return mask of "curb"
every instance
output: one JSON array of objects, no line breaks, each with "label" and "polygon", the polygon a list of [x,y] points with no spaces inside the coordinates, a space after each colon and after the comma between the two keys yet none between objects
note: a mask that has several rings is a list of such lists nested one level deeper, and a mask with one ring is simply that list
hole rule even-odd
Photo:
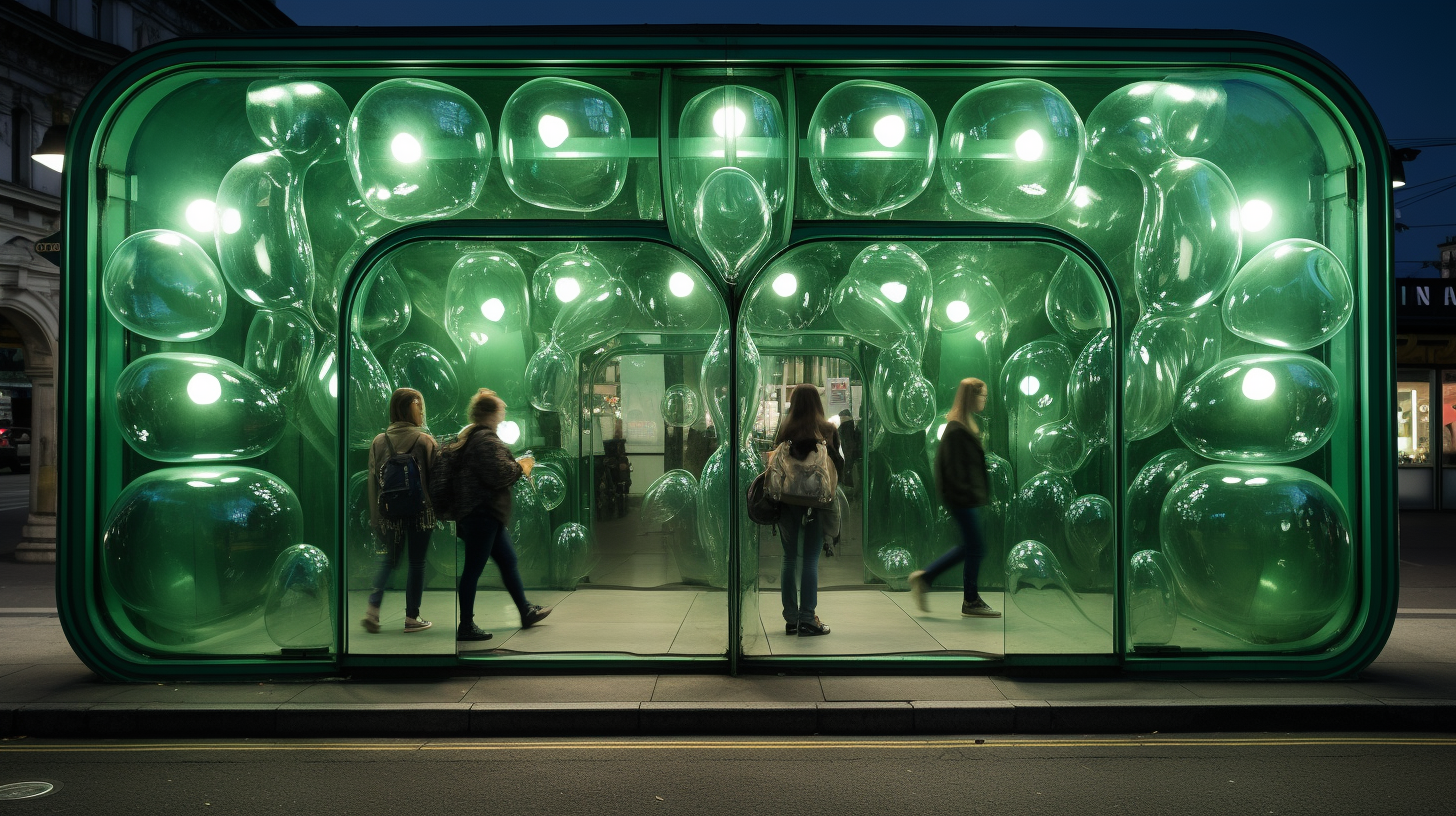
[{"label": "curb", "polygon": [[203,704],[45,703],[0,707],[0,736],[45,738],[192,737],[529,737],[739,735],[744,736],[892,736],[966,734],[1055,734],[1313,731],[1456,731],[1456,700],[1373,701],[1314,699],[1236,699],[1232,700],[907,702],[735,703],[687,702],[503,704],[499,703],[345,704]]}]

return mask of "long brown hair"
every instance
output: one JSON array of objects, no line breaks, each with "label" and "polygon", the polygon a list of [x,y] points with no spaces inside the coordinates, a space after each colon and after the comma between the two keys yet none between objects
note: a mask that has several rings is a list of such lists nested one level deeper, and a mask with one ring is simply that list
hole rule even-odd
[{"label": "long brown hair", "polygon": [[790,394],[789,406],[781,421],[775,440],[776,445],[786,441],[794,441],[817,436],[826,440],[833,434],[833,427],[827,420],[817,386],[804,383],[794,387]]},{"label": "long brown hair", "polygon": [[973,377],[963,379],[957,388],[953,403],[946,416],[947,421],[954,421],[963,424],[979,437],[980,428],[970,410],[975,398],[987,392],[987,387],[984,381]]},{"label": "long brown hair", "polygon": [[412,388],[403,387],[395,390],[390,398],[389,407],[389,419],[391,423],[398,422],[414,422],[409,409],[417,400],[420,404],[422,416],[425,408],[423,396],[419,391]]}]

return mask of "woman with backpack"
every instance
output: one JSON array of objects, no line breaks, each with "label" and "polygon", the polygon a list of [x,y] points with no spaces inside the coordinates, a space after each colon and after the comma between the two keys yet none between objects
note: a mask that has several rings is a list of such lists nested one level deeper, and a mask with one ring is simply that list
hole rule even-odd
[{"label": "woman with backpack", "polygon": [[980,429],[973,415],[984,410],[987,400],[987,386],[981,379],[965,378],[958,386],[935,457],[934,470],[942,501],[960,529],[961,542],[923,570],[912,572],[909,577],[910,589],[921,612],[929,612],[927,592],[936,578],[956,563],[963,562],[964,590],[961,616],[994,618],[1002,616],[979,596],[976,582],[985,550],[977,509],[988,502],[988,481],[985,454],[979,439]]},{"label": "woman with backpack", "polygon": [[493,636],[473,624],[473,610],[478,581],[489,558],[495,559],[506,588],[519,611],[522,628],[528,628],[547,617],[552,609],[528,603],[517,565],[517,558],[508,533],[512,507],[511,486],[523,476],[529,476],[534,464],[534,458],[514,459],[505,443],[497,436],[497,428],[505,415],[505,403],[494,391],[482,388],[469,400],[468,415],[472,423],[460,432],[458,453],[451,453],[453,498],[450,508],[456,519],[457,536],[464,542],[465,558],[458,585],[459,617],[457,641],[485,641]]},{"label": "woman with backpack", "polygon": [[[780,576],[782,602],[786,633],[803,637],[827,635],[831,630],[816,616],[818,560],[823,539],[821,516],[824,510],[784,502],[779,516],[778,526],[785,553]],[[813,457],[827,457],[832,464],[837,478],[844,465],[837,430],[827,419],[817,387],[808,383],[795,386],[790,396],[789,407],[781,422],[774,441],[775,450],[770,453],[770,468],[776,455],[786,455],[795,460],[806,461]]]},{"label": "woman with backpack", "polygon": [[405,592],[405,634],[431,628],[432,623],[420,617],[424,567],[429,541],[436,522],[427,494],[431,466],[436,457],[436,442],[423,428],[425,407],[422,393],[410,387],[394,390],[389,403],[389,427],[374,439],[369,450],[368,491],[371,525],[375,534],[384,544],[362,626],[370,633],[380,632],[380,609],[385,587],[403,552],[407,553],[408,568]]}]

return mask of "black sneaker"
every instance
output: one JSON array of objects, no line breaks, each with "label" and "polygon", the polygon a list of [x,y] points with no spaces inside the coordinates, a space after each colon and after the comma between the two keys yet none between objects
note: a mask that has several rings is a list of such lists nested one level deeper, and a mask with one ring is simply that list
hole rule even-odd
[{"label": "black sneaker", "polygon": [[973,602],[969,601],[962,602],[961,616],[971,617],[1000,618],[1002,613],[993,609],[980,598]]},{"label": "black sneaker", "polygon": [[798,632],[798,622],[790,622],[786,624],[786,634],[791,635],[796,635]]},{"label": "black sneaker", "polygon": [[813,622],[799,622],[797,632],[800,637],[820,636],[830,634],[830,628],[822,623],[816,615]]},{"label": "black sneaker", "polygon": [[552,613],[552,607],[544,607],[537,605],[529,605],[522,614],[521,618],[522,622],[522,628],[528,628],[538,623]]},{"label": "black sneaker", "polygon": [[457,629],[457,642],[475,642],[488,640],[492,638],[492,634],[484,631],[472,623],[461,623]]}]

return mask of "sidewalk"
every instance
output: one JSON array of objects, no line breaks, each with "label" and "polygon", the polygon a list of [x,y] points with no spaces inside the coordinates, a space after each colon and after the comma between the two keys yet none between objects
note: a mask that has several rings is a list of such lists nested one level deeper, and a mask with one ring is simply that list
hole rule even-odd
[{"label": "sidewalk", "polygon": [[[1447,531],[1451,516],[1403,514],[1402,611],[1381,657],[1357,678],[1331,682],[1164,681],[1120,678],[1055,680],[992,676],[764,676],[676,675],[428,677],[417,680],[335,679],[291,683],[115,684],[101,682],[73,656],[52,613],[34,607],[18,609],[1,593],[0,640],[0,736],[63,737],[223,737],[657,735],[741,734],[745,735],[1011,733],[1107,733],[1199,731],[1456,731],[1456,545]],[[17,586],[17,564],[0,562],[0,587]]]}]

